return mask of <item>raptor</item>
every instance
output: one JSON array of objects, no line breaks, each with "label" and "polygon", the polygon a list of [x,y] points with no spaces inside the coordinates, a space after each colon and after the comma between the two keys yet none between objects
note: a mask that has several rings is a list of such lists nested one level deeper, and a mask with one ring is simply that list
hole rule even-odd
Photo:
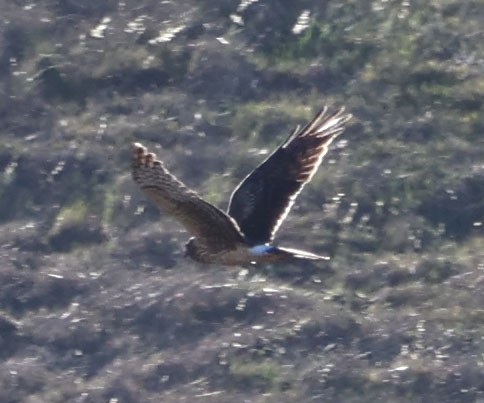
[{"label": "raptor", "polygon": [[325,258],[306,251],[280,247],[273,244],[275,234],[290,210],[305,184],[309,182],[317,170],[332,141],[343,132],[345,123],[352,117],[342,108],[333,113],[328,113],[328,108],[324,107],[306,126],[296,128],[284,142],[264,161],[240,182],[231,195],[228,210],[225,212],[202,198],[168,171],[164,165],[140,143],[133,143],[132,148],[132,177],[146,195],[164,211],[180,222],[193,236],[186,245],[186,254],[195,260],[204,263],[215,263],[227,265],[272,262],[295,259],[307,259],[316,260]]}]

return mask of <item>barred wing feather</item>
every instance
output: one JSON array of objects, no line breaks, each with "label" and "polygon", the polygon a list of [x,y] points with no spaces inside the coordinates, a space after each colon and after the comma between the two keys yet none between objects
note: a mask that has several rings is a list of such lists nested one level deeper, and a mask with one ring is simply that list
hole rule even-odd
[{"label": "barred wing feather", "polygon": [[132,147],[132,174],[133,178],[147,196],[158,205],[161,209],[175,218],[192,234],[197,237],[199,241],[205,244],[211,251],[215,252],[226,249],[231,249],[244,240],[235,221],[224,212],[201,198],[198,194],[187,187],[166,169],[163,163],[157,160],[155,155],[147,152],[146,148],[138,143],[134,143]]}]

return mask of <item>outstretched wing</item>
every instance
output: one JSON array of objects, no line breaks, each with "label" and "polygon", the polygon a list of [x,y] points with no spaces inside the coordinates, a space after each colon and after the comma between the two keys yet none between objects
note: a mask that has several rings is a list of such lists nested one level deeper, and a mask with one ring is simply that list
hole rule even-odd
[{"label": "outstretched wing", "polygon": [[343,107],[333,114],[327,114],[326,106],[302,129],[297,128],[282,145],[278,148],[260,165],[239,184],[232,194],[229,205],[228,214],[235,219],[249,244],[256,245],[270,242],[273,238],[275,233],[289,212],[298,194],[315,173],[328,149],[329,144],[344,130],[344,124],[351,118],[351,114],[346,114]]},{"label": "outstretched wing", "polygon": [[188,231],[198,238],[199,242],[204,243],[208,249],[214,252],[226,249],[231,249],[244,240],[235,221],[224,212],[213,205],[203,200],[193,191],[188,188],[165,168],[162,162],[157,160],[153,153],[147,153],[147,149],[139,143],[133,143],[132,148],[132,177],[149,198],[153,200],[162,210],[171,215],[186,227]]}]

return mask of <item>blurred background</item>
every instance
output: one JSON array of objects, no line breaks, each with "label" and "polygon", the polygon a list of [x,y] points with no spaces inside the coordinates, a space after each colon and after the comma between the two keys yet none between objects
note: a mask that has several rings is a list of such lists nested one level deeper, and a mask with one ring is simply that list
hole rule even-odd
[{"label": "blurred background", "polygon": [[[484,4],[482,0],[338,1],[245,0],[241,1],[69,0],[15,1],[0,3],[0,401],[5,402],[409,402],[484,402],[484,118]],[[354,116],[348,128],[333,146],[278,233],[278,242],[332,257],[330,261],[308,266],[287,265],[256,267],[201,266],[183,257],[183,245],[189,234],[147,200],[130,180],[129,143],[139,141],[151,148],[174,174],[210,201],[225,209],[232,189],[280,143],[296,125],[305,123],[323,104],[335,108],[344,105]]]}]

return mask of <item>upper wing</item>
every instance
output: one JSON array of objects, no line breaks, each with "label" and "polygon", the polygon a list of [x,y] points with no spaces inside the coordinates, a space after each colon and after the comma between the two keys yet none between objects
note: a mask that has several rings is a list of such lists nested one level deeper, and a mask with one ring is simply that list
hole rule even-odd
[{"label": "upper wing", "polygon": [[147,153],[145,146],[135,142],[132,146],[132,175],[134,180],[146,194],[162,209],[173,216],[180,222],[194,235],[211,250],[215,251],[232,248],[237,244],[244,241],[235,221],[224,212],[213,205],[203,200],[193,191],[188,188],[165,168],[162,162],[157,160],[153,153]]},{"label": "upper wing", "polygon": [[328,145],[344,130],[344,124],[351,118],[351,114],[344,114],[344,107],[332,114],[328,115],[326,106],[302,129],[297,128],[282,145],[278,148],[260,165],[239,184],[232,194],[229,205],[228,214],[236,220],[248,243],[254,245],[270,242],[278,228],[289,212],[298,194],[315,173],[328,149]]}]

